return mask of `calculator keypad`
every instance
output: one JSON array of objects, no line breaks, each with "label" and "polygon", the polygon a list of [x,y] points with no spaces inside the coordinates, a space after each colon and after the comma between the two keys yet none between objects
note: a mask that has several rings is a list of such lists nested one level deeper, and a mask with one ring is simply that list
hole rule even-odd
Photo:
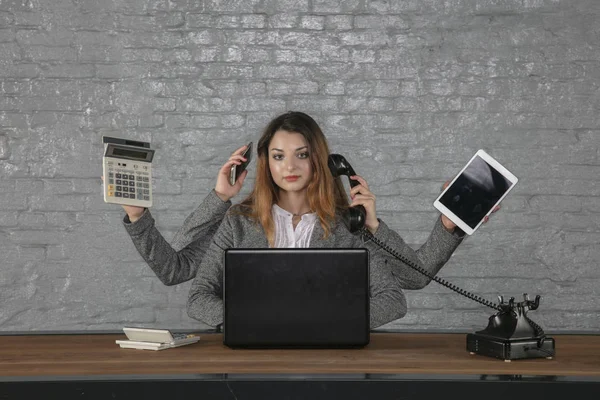
[{"label": "calculator keypad", "polygon": [[107,166],[108,180],[108,184],[107,193],[109,197],[133,199],[144,201],[150,201],[150,173],[148,167],[143,167],[133,164],[133,169],[116,166],[112,163]]}]

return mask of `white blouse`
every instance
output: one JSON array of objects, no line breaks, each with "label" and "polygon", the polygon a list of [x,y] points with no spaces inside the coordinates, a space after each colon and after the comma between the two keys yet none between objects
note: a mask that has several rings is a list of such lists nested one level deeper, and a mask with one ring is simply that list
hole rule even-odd
[{"label": "white blouse", "polygon": [[275,235],[274,248],[308,248],[315,224],[317,220],[317,213],[303,214],[300,220],[294,230],[292,219],[294,215],[275,204],[272,207],[272,213],[275,224]]}]

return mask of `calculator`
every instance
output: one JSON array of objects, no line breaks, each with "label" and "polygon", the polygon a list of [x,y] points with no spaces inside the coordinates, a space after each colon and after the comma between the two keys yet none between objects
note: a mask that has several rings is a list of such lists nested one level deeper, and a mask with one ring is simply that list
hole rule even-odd
[{"label": "calculator", "polygon": [[152,207],[152,176],[151,165],[155,150],[150,149],[150,143],[119,138],[103,136],[104,152],[103,161],[104,193],[104,202],[143,207]]}]

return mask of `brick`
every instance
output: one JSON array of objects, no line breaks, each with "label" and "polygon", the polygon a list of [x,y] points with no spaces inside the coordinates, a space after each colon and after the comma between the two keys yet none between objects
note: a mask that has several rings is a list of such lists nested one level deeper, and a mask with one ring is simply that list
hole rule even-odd
[{"label": "brick", "polygon": [[68,260],[70,256],[66,253],[63,245],[50,245],[46,247],[46,253],[45,257],[47,260],[54,261]]},{"label": "brick", "polygon": [[94,67],[90,65],[62,64],[63,65],[51,66],[41,70],[41,75],[46,78],[68,78],[72,79],[77,78],[90,78],[94,76]]},{"label": "brick", "polygon": [[43,213],[21,213],[18,220],[18,224],[21,229],[44,229],[47,221],[47,216]]},{"label": "brick", "polygon": [[[118,56],[113,57],[107,55],[102,61],[115,61],[132,62],[136,61],[155,62],[160,62],[164,60],[164,56],[162,51],[155,49],[142,48],[144,49],[120,49],[119,51],[121,59],[119,60]],[[114,46],[106,49],[108,51],[112,51],[117,52]]]},{"label": "brick", "polygon": [[220,112],[229,111],[233,109],[233,103],[231,99],[209,98],[200,98],[196,99],[189,99],[183,100],[177,105],[177,109],[184,112]]},{"label": "brick", "polygon": [[242,15],[240,19],[241,27],[246,28],[251,28],[260,29],[265,28],[266,24],[266,15],[247,14],[249,15]]},{"label": "brick", "polygon": [[350,51],[350,61],[354,63],[374,63],[376,60],[376,53],[374,50],[362,49],[354,49]]},{"label": "brick", "polygon": [[344,82],[339,81],[335,81],[333,82],[329,82],[324,85],[323,89],[323,93],[329,95],[341,95],[345,94],[345,86]]},{"label": "brick", "polygon": [[119,14],[116,19],[116,28],[120,30],[137,31],[153,31],[159,23],[159,18],[154,15],[135,15]]},{"label": "brick", "polygon": [[21,60],[20,49],[15,43],[1,43],[0,41],[0,57],[5,60]]},{"label": "brick", "polygon": [[236,28],[240,27],[240,17],[237,15],[220,15],[222,16],[218,16],[216,22],[214,26],[220,28],[225,28],[223,29],[232,28]]},{"label": "brick", "polygon": [[3,43],[14,42],[16,37],[15,33],[13,29],[4,28],[0,27],[0,43]]},{"label": "brick", "polygon": [[76,220],[75,213],[69,212],[52,212],[48,213],[45,213],[46,219],[46,226],[56,228],[60,230],[65,230],[73,228],[76,224]]},{"label": "brick", "polygon": [[168,130],[175,130],[189,128],[191,125],[191,119],[189,115],[185,114],[172,114],[165,117],[165,125]]},{"label": "brick", "polygon": [[39,194],[44,188],[44,182],[40,180],[28,178],[29,179],[15,179],[15,191],[24,195]]},{"label": "brick", "polygon": [[189,88],[188,89],[189,84],[183,81],[171,81],[165,83],[165,92],[166,96],[173,96],[184,95],[188,94]]},{"label": "brick", "polygon": [[186,26],[189,28],[210,28],[215,26],[215,22],[216,16],[208,14],[200,13],[202,14],[191,13],[187,13],[185,20],[186,20]]},{"label": "brick", "polygon": [[250,96],[266,94],[266,84],[263,82],[249,82],[247,83],[241,83],[239,86],[239,94],[243,96]]},{"label": "brick", "polygon": [[253,77],[253,67],[241,65],[237,65],[217,64],[216,63],[205,66],[203,75],[208,79],[238,79],[249,78]]},{"label": "brick", "polygon": [[28,205],[28,201],[26,197],[24,197],[19,194],[15,192],[2,192],[0,195],[0,203],[3,211],[16,211],[23,210],[27,209]]},{"label": "brick", "polygon": [[193,60],[196,62],[211,62],[218,61],[218,57],[220,53],[220,49],[216,47],[210,48],[203,47],[196,50]]},{"label": "brick", "polygon": [[[0,227],[16,227],[18,224],[18,214],[14,212],[2,211],[0,211]],[[5,254],[7,253],[2,253]]]},{"label": "brick", "polygon": [[314,63],[319,62],[323,59],[321,51],[315,50],[307,50],[301,49],[303,50],[298,50],[296,53],[297,57],[296,61],[300,63]]},{"label": "brick", "polygon": [[[134,32],[130,33],[123,33],[119,35],[119,42],[122,47],[129,48],[138,48],[142,47],[153,48],[165,48],[169,49],[178,47],[182,47],[189,43],[196,43],[202,39],[208,40],[209,38],[206,33],[198,32],[194,32],[185,37],[176,32],[162,32],[159,34],[155,33]],[[98,39],[103,45],[108,39]]]},{"label": "brick", "polygon": [[13,79],[36,78],[40,75],[41,70],[38,65],[34,64],[24,63],[18,64],[5,64],[0,70],[0,79],[10,78]]},{"label": "brick", "polygon": [[155,115],[149,114],[147,115],[142,115],[138,120],[138,126],[144,128],[154,128],[163,127],[164,125],[164,117],[160,115]]},{"label": "brick", "polygon": [[395,29],[409,29],[409,24],[405,21],[403,17],[396,15],[389,15],[385,16],[377,15],[358,15],[354,17],[354,28],[357,29],[384,29],[388,28]]},{"label": "brick", "polygon": [[253,98],[246,98],[238,100],[236,107],[236,109],[243,112],[246,111],[265,111],[277,109],[282,110],[285,108],[285,101],[278,99],[260,99],[255,97]]},{"label": "brick", "polygon": [[292,83],[273,81],[268,81],[266,90],[268,94],[272,96],[276,96],[296,94],[317,94],[319,91],[319,86],[317,82],[310,81],[299,83]]},{"label": "brick", "polygon": [[7,136],[3,135],[0,135],[0,160],[5,160],[9,159],[10,155],[9,141]]},{"label": "brick", "polygon": [[349,13],[360,13],[364,11],[364,6],[360,0],[336,0],[332,1],[328,0],[314,0],[312,6],[314,12],[321,13],[330,13],[334,14]]},{"label": "brick", "polygon": [[21,29],[16,31],[16,39],[18,44],[24,46],[33,46],[37,45],[42,46],[63,46],[70,45],[74,39],[74,34],[68,30],[61,27],[59,27],[55,30],[37,30]]},{"label": "brick", "polygon": [[35,245],[57,245],[63,243],[65,234],[54,231],[46,230],[18,230],[10,233],[10,239],[13,243],[24,246]]},{"label": "brick", "polygon": [[[95,72],[95,77],[102,79],[114,79],[133,78],[142,76],[146,75],[147,67],[143,66],[128,64],[120,63],[122,64],[104,65],[96,65]],[[85,72],[91,75],[89,76],[94,76],[94,68],[90,68]]]},{"label": "brick", "polygon": [[297,52],[293,50],[278,50],[274,51],[274,58],[275,62],[280,63],[293,63],[297,61],[298,59]]},{"label": "brick", "polygon": [[209,0],[204,3],[204,12],[208,13],[213,12],[227,12],[246,13],[250,13],[254,11],[257,6],[261,1],[259,0]]},{"label": "brick", "polygon": [[[30,94],[30,87],[29,83],[25,82],[17,81],[3,81],[0,86],[2,93],[7,94],[11,94],[15,95],[26,96]],[[2,114],[0,114],[0,118],[3,118]]]},{"label": "brick", "polygon": [[271,54],[271,50],[262,48],[255,48],[251,47],[249,48],[247,47],[242,50],[243,52],[243,61],[251,63],[269,63],[274,58]]},{"label": "brick", "polygon": [[277,45],[280,40],[280,35],[275,31],[228,31],[224,33],[225,37],[225,42],[238,45],[260,45],[264,46],[273,45]]},{"label": "brick", "polygon": [[242,49],[238,47],[230,47],[228,48],[223,48],[222,51],[222,55],[221,57],[222,61],[227,62],[238,62],[242,61]]},{"label": "brick", "polygon": [[186,49],[173,49],[175,50],[170,51],[166,54],[165,59],[169,61],[178,63],[182,62],[191,61],[193,57],[192,52]]},{"label": "brick", "polygon": [[0,27],[8,27],[13,24],[15,20],[14,13],[10,13],[5,11],[0,11]]},{"label": "brick", "polygon": [[323,30],[325,25],[325,16],[320,16],[311,15],[307,16],[301,16],[299,27],[302,29],[311,30]]},{"label": "brick", "polygon": [[259,12],[269,13],[278,12],[309,12],[311,7],[310,0],[263,0],[258,4],[254,7],[254,11]]},{"label": "brick", "polygon": [[310,47],[314,46],[315,42],[315,38],[312,33],[304,32],[299,32],[293,31],[295,32],[286,32],[281,34],[281,44],[284,46],[290,46],[303,48],[304,47]]},{"label": "brick", "polygon": [[325,21],[325,28],[328,30],[351,30],[353,23],[353,15],[327,15]]},{"label": "brick", "polygon": [[228,115],[224,115],[220,116],[220,120],[222,128],[240,128],[244,126],[246,122],[246,118],[244,115],[238,114],[226,114]]},{"label": "brick", "polygon": [[339,109],[339,99],[335,97],[331,98],[326,98],[314,96],[298,96],[294,98],[287,101],[288,108],[294,110],[303,110],[306,112],[312,112],[335,111]]},{"label": "brick", "polygon": [[88,30],[89,31],[103,31],[116,29],[117,17],[115,13],[107,12],[83,13],[72,7],[57,13],[50,14],[48,13],[44,13],[43,18],[49,19],[53,23],[67,28],[74,31]]},{"label": "brick", "polygon": [[29,46],[24,50],[25,59],[32,62],[49,61],[72,62],[77,60],[77,53],[75,49],[70,47],[61,47],[53,46],[55,47],[37,46]]},{"label": "brick", "polygon": [[213,45],[224,42],[223,41],[224,34],[219,31],[211,30],[206,30],[202,31],[197,31],[191,32],[187,34],[186,41],[192,44],[197,45]]},{"label": "brick", "polygon": [[67,212],[72,211],[82,211],[85,207],[85,197],[81,195],[59,195],[50,197],[42,196],[32,196],[30,200],[32,210],[41,211],[63,211]]},{"label": "brick", "polygon": [[254,68],[253,77],[260,79],[267,79],[265,78],[273,79],[278,78],[293,79],[297,79],[305,77],[307,72],[307,68],[302,66],[286,65],[281,65],[277,66],[273,65],[259,65]]}]

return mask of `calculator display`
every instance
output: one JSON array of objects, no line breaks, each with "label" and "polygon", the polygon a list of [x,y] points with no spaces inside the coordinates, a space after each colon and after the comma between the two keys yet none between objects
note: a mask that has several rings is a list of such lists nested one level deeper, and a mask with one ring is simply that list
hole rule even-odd
[{"label": "calculator display", "polygon": [[112,152],[112,155],[117,156],[132,158],[133,159],[146,160],[147,156],[146,152],[137,151],[126,149],[115,147]]}]

